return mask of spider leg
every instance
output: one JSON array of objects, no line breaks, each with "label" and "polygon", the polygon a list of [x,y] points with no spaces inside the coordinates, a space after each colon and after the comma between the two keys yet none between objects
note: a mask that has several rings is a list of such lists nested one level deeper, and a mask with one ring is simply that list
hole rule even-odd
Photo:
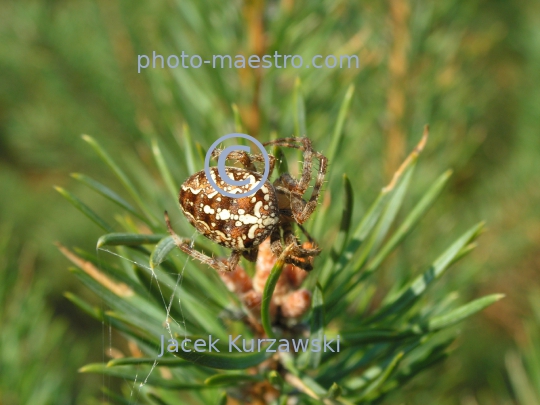
[{"label": "spider leg", "polygon": [[256,262],[258,254],[258,246],[255,248],[253,248],[249,250],[242,251],[241,253],[244,258],[251,262]]},{"label": "spider leg", "polygon": [[176,234],[172,228],[167,211],[165,211],[165,219],[168,231],[172,238],[178,248],[190,256],[211,267],[218,271],[234,271],[236,268],[242,252],[235,250],[232,251],[231,255],[227,261],[223,261],[206,255],[194,249],[190,246],[190,239],[182,239]]},{"label": "spider leg", "polygon": [[297,223],[297,225],[305,236],[307,237],[308,241],[314,244],[315,244],[315,240],[314,239],[311,235],[302,225]]},{"label": "spider leg", "polygon": [[[275,167],[276,159],[273,155],[268,154],[269,160],[269,170],[268,177],[269,179],[272,175]],[[265,160],[262,154],[254,154],[252,155],[251,156],[252,160],[259,162],[265,163]]]},{"label": "spider leg", "polygon": [[303,207],[302,211],[295,210],[294,206],[292,206],[293,210],[293,214],[298,224],[302,224],[310,217],[317,207],[318,200],[324,180],[327,168],[327,158],[321,154],[317,152],[315,155],[320,161],[318,174],[314,186],[313,191],[309,200]]},{"label": "spider leg", "polygon": [[270,238],[270,247],[273,254],[277,257],[281,255],[283,251],[283,247],[281,241],[281,237],[280,226],[276,226],[271,233]]},{"label": "spider leg", "polygon": [[[292,264],[307,271],[313,270],[313,257],[320,253],[320,249],[306,249],[299,246],[298,241],[292,230],[292,227],[290,223],[286,223],[280,226],[282,227],[283,227],[283,235],[285,240],[285,244],[289,246],[290,254],[285,257],[285,262]],[[270,236],[270,246],[273,254],[277,257],[281,256],[284,250],[282,245],[280,227],[279,225],[272,232]]]},{"label": "spider leg", "polygon": [[287,147],[301,150],[303,153],[303,170],[301,179],[298,181],[294,179],[288,174],[282,175],[284,184],[292,191],[298,192],[300,194],[304,194],[308,187],[311,179],[312,162],[314,153],[310,139],[306,137],[297,138],[289,137],[263,143],[263,145],[268,146],[270,145]]},{"label": "spider leg", "polygon": [[300,258],[309,257],[313,257],[319,255],[321,252],[321,250],[317,248],[313,249],[308,249],[301,247],[299,242],[296,236],[293,231],[291,223],[287,223],[283,225],[283,238],[286,245],[294,244],[291,251],[292,255]]}]

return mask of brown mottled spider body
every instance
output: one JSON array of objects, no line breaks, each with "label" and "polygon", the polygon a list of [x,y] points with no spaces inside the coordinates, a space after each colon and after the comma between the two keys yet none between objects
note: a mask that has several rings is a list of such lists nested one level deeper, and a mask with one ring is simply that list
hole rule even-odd
[{"label": "brown mottled spider body", "polygon": [[[285,258],[285,262],[293,264],[308,271],[312,269],[313,258],[321,252],[318,248],[308,249],[301,247],[294,233],[293,224],[297,224],[303,232],[302,225],[315,210],[326,171],[327,158],[312,149],[311,140],[304,138],[285,138],[264,143],[265,146],[274,145],[299,149],[304,153],[302,176],[298,181],[286,172],[272,183],[268,181],[256,192],[245,197],[233,198],[221,194],[209,183],[204,170],[192,175],[182,184],[179,199],[181,208],[188,220],[201,234],[215,242],[232,250],[231,256],[227,262],[207,256],[193,249],[187,240],[183,240],[175,234],[166,215],[168,229],[178,247],[184,252],[217,270],[224,271],[234,271],[241,255],[252,262],[256,260],[259,246],[269,235],[273,254],[279,256],[283,251],[282,238],[287,246],[292,245],[289,255]],[[220,188],[230,193],[235,194],[248,192],[262,179],[262,175],[256,171],[253,161],[263,162],[262,155],[252,155],[238,151],[229,154],[228,159],[237,161],[243,164],[246,168],[226,167],[225,171],[230,178],[237,181],[249,178],[251,182],[244,186],[232,186],[224,182],[219,175],[217,168],[209,168],[212,178]],[[313,157],[320,161],[313,191],[308,201],[303,199],[312,178],[312,165]],[[270,155],[270,176],[274,168],[275,158]],[[221,150],[215,150],[213,158],[219,156]]]},{"label": "brown mottled spider body", "polygon": [[[204,169],[188,178],[181,187],[179,198],[181,208],[190,223],[204,236],[225,247],[242,251],[251,249],[264,241],[270,234],[279,220],[279,212],[276,193],[271,183],[266,181],[264,185],[251,196],[236,198],[231,198],[218,193],[208,181]],[[226,167],[226,174],[236,181],[252,177],[252,184],[257,184],[263,177],[258,173],[244,169],[232,167]],[[210,169],[212,177],[218,186],[226,191],[233,192],[245,192],[249,190],[250,185],[236,187],[227,185],[220,177],[216,167]]]}]

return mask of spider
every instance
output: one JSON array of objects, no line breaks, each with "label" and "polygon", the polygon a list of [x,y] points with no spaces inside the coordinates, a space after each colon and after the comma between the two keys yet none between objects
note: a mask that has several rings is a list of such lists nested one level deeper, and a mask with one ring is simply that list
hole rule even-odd
[{"label": "spider", "polygon": [[[196,250],[190,245],[189,240],[180,238],[172,228],[166,211],[165,218],[168,230],[178,248],[194,258],[219,271],[235,271],[241,255],[250,261],[255,262],[260,244],[269,236],[273,254],[279,257],[284,251],[283,241],[288,247],[284,263],[290,263],[307,271],[313,270],[313,260],[320,252],[309,235],[301,225],[315,212],[327,167],[327,157],[313,150],[311,140],[305,136],[300,138],[284,138],[263,143],[264,146],[273,145],[298,149],[303,152],[303,170],[300,179],[296,180],[288,173],[284,173],[272,183],[267,180],[261,188],[254,193],[245,197],[235,198],[228,197],[216,191],[208,181],[204,170],[195,173],[182,184],[179,196],[180,207],[190,223],[204,236],[222,246],[233,249],[228,261],[210,257]],[[261,180],[262,176],[255,167],[254,162],[264,162],[263,156],[259,154],[252,155],[242,151],[232,151],[227,158],[241,163],[245,168],[241,168],[226,166],[225,171],[229,177],[237,181],[250,178],[251,182],[244,186],[232,186],[223,182],[216,167],[211,167],[210,172],[213,179],[220,188],[233,194],[247,192]],[[312,178],[312,164],[314,158],[319,160],[319,168],[312,193],[308,201],[303,199]],[[295,224],[303,231],[315,248],[302,248],[292,228]],[[269,178],[273,172],[276,158],[269,154]],[[215,149],[212,158],[217,158],[223,150]]]}]

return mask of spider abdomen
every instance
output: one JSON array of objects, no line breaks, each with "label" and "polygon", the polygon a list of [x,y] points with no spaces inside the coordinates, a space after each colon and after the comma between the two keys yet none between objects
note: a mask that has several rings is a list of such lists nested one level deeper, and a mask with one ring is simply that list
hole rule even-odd
[{"label": "spider abdomen", "polygon": [[[262,187],[254,193],[245,197],[235,198],[229,197],[220,193],[209,183],[204,170],[198,172],[191,176],[182,184],[179,197],[179,202],[182,210],[191,224],[204,236],[223,246],[237,250],[248,250],[257,246],[268,237],[279,221],[279,213],[276,194],[274,188],[270,182],[266,181]],[[224,182],[221,178],[216,167],[211,167],[210,171],[212,178],[221,189],[229,193],[236,194],[247,192],[258,184],[262,178],[261,174],[241,168],[229,167],[225,169],[228,176],[237,181],[251,178],[250,183],[244,186],[233,186]]]}]

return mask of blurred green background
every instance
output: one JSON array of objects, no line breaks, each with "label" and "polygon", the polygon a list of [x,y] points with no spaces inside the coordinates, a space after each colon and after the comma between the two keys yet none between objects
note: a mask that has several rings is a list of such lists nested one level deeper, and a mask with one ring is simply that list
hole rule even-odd
[{"label": "blurred green background", "polygon": [[[466,298],[500,292],[508,297],[465,324],[455,352],[445,364],[407,385],[394,399],[409,404],[533,404],[520,387],[527,379],[539,388],[540,365],[527,363],[521,368],[518,354],[505,363],[505,354],[530,350],[530,331],[540,327],[528,301],[540,285],[540,188],[538,183],[540,140],[540,2],[484,0],[434,2],[406,0],[368,1],[264,1],[158,0],[151,2],[104,1],[2,1],[0,17],[0,250],[0,404],[48,404],[89,403],[104,382],[99,377],[75,374],[84,363],[103,360],[106,329],[80,314],[61,294],[69,289],[100,303],[66,272],[67,263],[54,246],[55,241],[92,250],[102,232],[54,192],[53,185],[64,186],[86,201],[105,218],[114,218],[113,206],[72,179],[70,173],[83,172],[114,188],[117,184],[80,137],[84,133],[94,136],[126,165],[153,165],[147,135],[157,132],[166,145],[182,138],[182,126],[188,124],[195,139],[208,148],[211,140],[235,130],[234,103],[247,133],[267,141],[273,131],[285,137],[295,133],[294,84],[299,77],[306,106],[306,131],[319,151],[329,148],[333,118],[350,83],[356,88],[345,130],[345,151],[335,171],[349,174],[360,198],[356,219],[420,137],[424,123],[431,125],[431,135],[411,192],[417,195],[448,166],[455,171],[449,186],[421,226],[392,259],[380,283],[402,276],[406,263],[417,263],[427,250],[441,248],[477,220],[486,220],[488,228],[475,252],[445,279],[442,289],[457,290]],[[213,54],[298,54],[303,56],[353,54],[359,57],[360,69],[181,69],[149,69],[137,74],[137,54],[179,54],[183,51],[209,59]],[[144,187],[162,187],[142,177],[137,182]],[[173,211],[176,201],[163,201],[164,206]]]}]

